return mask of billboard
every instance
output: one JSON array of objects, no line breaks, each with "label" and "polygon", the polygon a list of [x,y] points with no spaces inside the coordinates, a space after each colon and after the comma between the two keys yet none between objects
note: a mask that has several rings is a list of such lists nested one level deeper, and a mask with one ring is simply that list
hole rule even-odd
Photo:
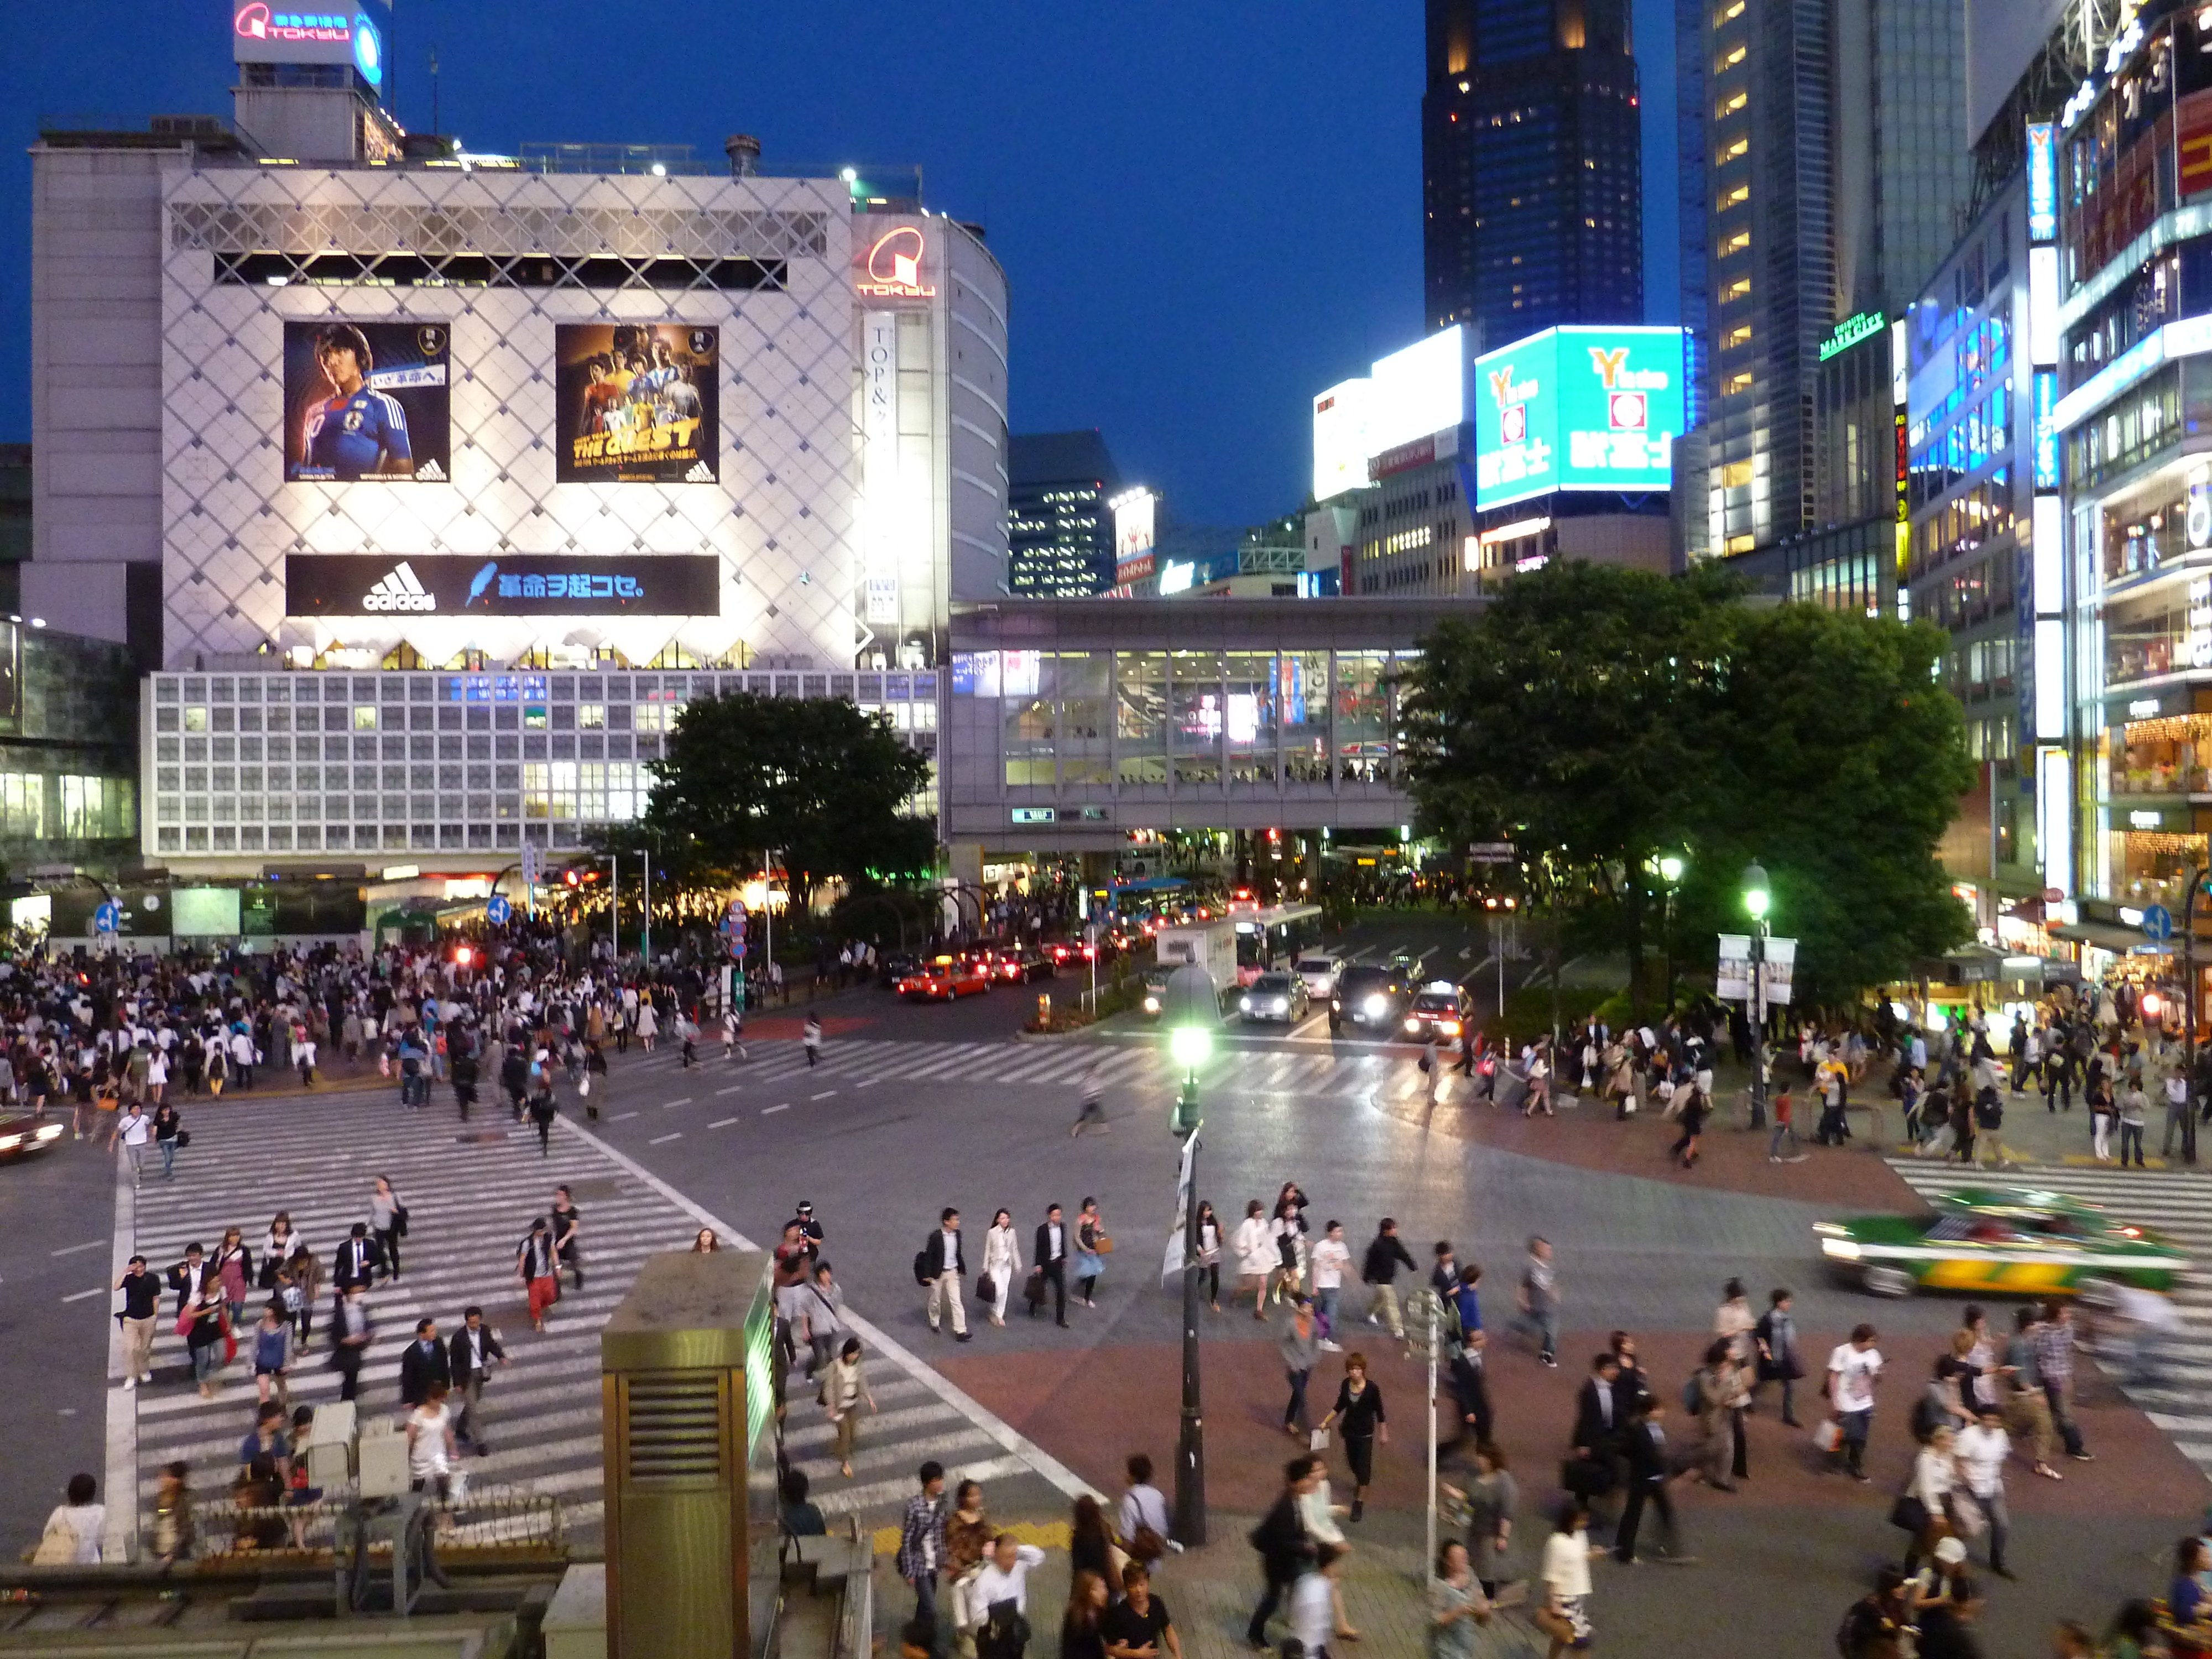
[{"label": "billboard", "polygon": [[284,0],[245,0],[234,8],[234,61],[239,63],[352,65],[369,88],[380,88],[385,73],[383,34],[364,9],[351,0],[308,11],[296,10]]},{"label": "billboard", "polygon": [[1672,440],[1683,430],[1685,409],[1681,331],[1676,327],[1559,326],[1478,358],[1475,428],[1478,511],[1557,490],[1647,491],[1670,488]]},{"label": "billboard", "polygon": [[1158,497],[1150,489],[1139,486],[1114,497],[1109,504],[1114,520],[1116,581],[1121,584],[1140,580],[1152,574]]},{"label": "billboard", "polygon": [[1372,363],[1370,376],[1343,382],[1316,396],[1314,402],[1314,498],[1323,501],[1370,482],[1370,460],[1458,424],[1466,419],[1466,332],[1456,324]]},{"label": "billboard", "polygon": [[678,325],[556,325],[557,481],[566,483],[715,483],[719,475],[719,328]]},{"label": "billboard", "polygon": [[450,328],[442,322],[316,320],[288,319],[283,325],[285,482],[412,481],[441,483],[450,481]]},{"label": "billboard", "polygon": [[372,556],[306,554],[288,556],[284,563],[287,616],[720,616],[720,560],[708,555],[501,555],[495,558],[447,555]]}]

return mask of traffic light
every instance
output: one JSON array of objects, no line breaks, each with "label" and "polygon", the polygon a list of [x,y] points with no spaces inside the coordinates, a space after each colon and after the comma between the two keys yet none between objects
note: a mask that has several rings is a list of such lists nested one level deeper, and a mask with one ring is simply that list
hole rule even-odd
[{"label": "traffic light", "polygon": [[572,866],[567,868],[563,873],[563,881],[569,889],[574,890],[580,887],[582,879],[581,874],[576,867]]}]

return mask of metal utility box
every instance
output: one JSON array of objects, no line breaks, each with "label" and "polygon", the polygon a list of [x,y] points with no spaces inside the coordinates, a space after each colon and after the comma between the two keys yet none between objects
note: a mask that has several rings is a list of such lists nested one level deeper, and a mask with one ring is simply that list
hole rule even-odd
[{"label": "metal utility box", "polygon": [[768,1625],[775,1603],[775,1501],[771,1424],[775,1402],[770,1258],[758,1252],[672,1253],[650,1257],[601,1334],[605,1475],[606,1620],[610,1659],[754,1659],[754,1620]]}]

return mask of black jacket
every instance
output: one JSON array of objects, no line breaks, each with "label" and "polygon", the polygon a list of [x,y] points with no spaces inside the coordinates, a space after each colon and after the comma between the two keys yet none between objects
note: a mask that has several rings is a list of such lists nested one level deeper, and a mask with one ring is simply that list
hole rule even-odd
[{"label": "black jacket", "polygon": [[1250,1542],[1261,1555],[1265,1576],[1270,1583],[1286,1583],[1295,1578],[1314,1553],[1294,1496],[1287,1492],[1279,1496],[1250,1534]]},{"label": "black jacket", "polygon": [[[475,1374],[470,1333],[465,1324],[447,1342],[451,1387],[457,1389],[465,1388]],[[481,1339],[488,1371],[489,1361],[505,1359],[504,1347],[489,1325],[484,1325],[476,1333]]]},{"label": "black jacket", "polygon": [[1668,1474],[1664,1443],[1654,1439],[1649,1422],[1631,1425],[1620,1441],[1632,1484],[1655,1486],[1663,1482]]},{"label": "black jacket", "polygon": [[197,1267],[186,1262],[179,1262],[167,1272],[166,1279],[169,1287],[178,1292],[177,1313],[180,1317],[196,1297],[204,1279],[213,1273],[213,1265],[204,1259]]},{"label": "black jacket", "polygon": [[331,1284],[340,1293],[351,1284],[368,1285],[374,1280],[381,1252],[373,1240],[348,1238],[338,1246],[332,1264]]},{"label": "black jacket", "polygon": [[949,1263],[945,1261],[945,1229],[940,1227],[932,1231],[924,1252],[927,1268],[930,1277],[934,1279],[949,1271],[965,1275],[964,1243],[959,1234],[954,1234],[953,1251],[954,1260]]},{"label": "black jacket", "polygon": [[1571,1443],[1575,1449],[1596,1453],[1613,1449],[1625,1425],[1618,1395],[1613,1387],[1595,1376],[1585,1380],[1577,1393],[1576,1416]]},{"label": "black jacket", "polygon": [[446,1347],[433,1340],[427,1350],[420,1337],[410,1341],[402,1356],[399,1376],[400,1398],[403,1404],[412,1407],[427,1399],[432,1384],[452,1385],[452,1374]]},{"label": "black jacket", "polygon": [[1040,1223],[1035,1232],[1032,1261],[1037,1267],[1048,1267],[1054,1263],[1065,1261],[1073,1237],[1073,1231],[1064,1221],[1060,1225],[1060,1249],[1056,1253],[1053,1252],[1050,1241],[1051,1225],[1048,1223]]},{"label": "black jacket", "polygon": [[1378,1233],[1367,1248],[1362,1270],[1362,1280],[1369,1285],[1387,1285],[1394,1284],[1396,1273],[1401,1267],[1408,1272],[1418,1272],[1418,1265],[1407,1251],[1401,1239],[1395,1234],[1384,1235]]}]

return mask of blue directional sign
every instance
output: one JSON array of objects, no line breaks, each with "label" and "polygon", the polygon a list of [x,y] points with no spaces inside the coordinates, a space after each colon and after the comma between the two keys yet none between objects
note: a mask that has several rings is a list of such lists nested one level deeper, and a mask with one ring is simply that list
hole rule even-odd
[{"label": "blue directional sign", "polygon": [[95,908],[93,917],[94,930],[101,934],[118,933],[122,913],[120,905],[112,899],[104,902]]},{"label": "blue directional sign", "polygon": [[2166,907],[2154,904],[2144,908],[2141,924],[2142,930],[2147,938],[2154,942],[2165,942],[2172,938],[2174,929],[2173,917]]},{"label": "blue directional sign", "polygon": [[511,904],[504,896],[494,894],[486,902],[486,914],[488,921],[493,926],[505,926],[511,917]]}]

